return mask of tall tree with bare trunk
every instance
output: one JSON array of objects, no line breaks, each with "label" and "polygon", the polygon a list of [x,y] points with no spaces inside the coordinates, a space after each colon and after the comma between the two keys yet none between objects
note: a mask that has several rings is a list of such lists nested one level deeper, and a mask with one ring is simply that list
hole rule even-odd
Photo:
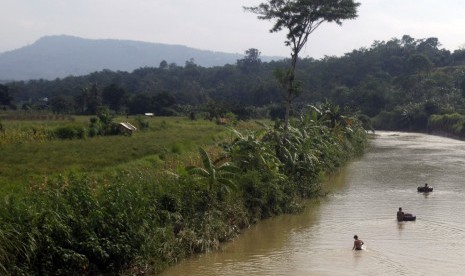
[{"label": "tall tree with bare trunk", "polygon": [[357,18],[357,9],[360,4],[351,0],[268,0],[256,6],[248,7],[244,7],[245,10],[258,15],[258,19],[272,21],[274,25],[269,32],[287,31],[285,45],[291,47],[291,64],[289,70],[283,74],[278,74],[278,80],[286,87],[285,102],[285,130],[288,130],[290,112],[293,100],[299,95],[300,91],[299,87],[295,80],[295,72],[299,54],[307,42],[309,37],[323,22],[334,22],[340,26],[344,20]]}]

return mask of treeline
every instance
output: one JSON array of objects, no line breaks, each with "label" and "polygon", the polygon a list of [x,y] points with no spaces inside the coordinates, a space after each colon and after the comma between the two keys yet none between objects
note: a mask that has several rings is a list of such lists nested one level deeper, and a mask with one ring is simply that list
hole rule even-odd
[{"label": "treeline", "polygon": [[158,173],[151,169],[122,171],[116,175],[100,181],[89,176],[73,174],[39,181],[31,181],[29,193],[23,196],[11,194],[4,198],[0,213],[0,274],[23,275],[114,275],[118,274],[137,275],[153,274],[189,255],[217,248],[221,242],[231,239],[243,228],[261,219],[279,214],[299,211],[299,199],[317,196],[324,176],[334,171],[355,155],[361,154],[366,144],[366,132],[357,118],[341,114],[340,108],[326,102],[324,106],[307,108],[300,118],[293,118],[286,131],[281,123],[248,133],[235,132],[235,139],[225,142],[219,147],[199,150],[200,156],[197,162],[177,166],[177,170]]},{"label": "treeline", "polygon": [[[230,111],[240,118],[263,117],[283,117],[282,103],[283,89],[273,74],[277,68],[288,68],[289,60],[262,62],[258,49],[248,49],[243,59],[237,60],[236,64],[219,67],[207,68],[196,65],[194,60],[188,60],[183,66],[161,62],[158,68],[141,68],[131,72],[114,72],[106,70],[79,77],[69,77],[52,81],[38,80],[7,83],[0,90],[1,104],[24,110],[38,109],[67,114],[94,114],[98,107],[103,105],[120,114],[140,114],[148,112],[163,116],[197,114],[204,111],[211,117],[221,116]],[[328,57],[318,60],[306,58],[299,61],[296,80],[301,82],[302,94],[294,102],[294,116],[307,104],[329,101],[372,118],[375,127],[381,129],[394,129],[423,131],[427,129],[429,117],[434,114],[464,113],[465,75],[463,68],[465,61],[465,50],[461,49],[451,52],[442,48],[437,38],[415,39],[405,34],[401,39],[394,38],[388,41],[376,41],[368,48],[357,49],[340,57]]]}]

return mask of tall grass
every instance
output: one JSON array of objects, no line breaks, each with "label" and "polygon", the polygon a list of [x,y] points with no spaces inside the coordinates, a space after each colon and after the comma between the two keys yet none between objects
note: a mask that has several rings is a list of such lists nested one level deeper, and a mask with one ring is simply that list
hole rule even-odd
[{"label": "tall grass", "polygon": [[436,132],[445,133],[457,137],[465,137],[465,116],[457,113],[453,113],[451,114],[435,115],[431,115],[428,121],[428,131],[432,132]]}]

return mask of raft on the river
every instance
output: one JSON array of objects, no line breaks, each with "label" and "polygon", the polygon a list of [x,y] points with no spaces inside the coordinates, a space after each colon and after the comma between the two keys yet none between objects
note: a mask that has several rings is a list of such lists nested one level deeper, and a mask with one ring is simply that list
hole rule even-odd
[{"label": "raft on the river", "polygon": [[403,217],[402,221],[414,221],[416,220],[416,216],[414,216],[410,214],[405,214]]},{"label": "raft on the river", "polygon": [[431,192],[433,191],[433,187],[429,187],[421,186],[422,187],[418,187],[417,190],[419,192],[428,193],[426,192]]}]

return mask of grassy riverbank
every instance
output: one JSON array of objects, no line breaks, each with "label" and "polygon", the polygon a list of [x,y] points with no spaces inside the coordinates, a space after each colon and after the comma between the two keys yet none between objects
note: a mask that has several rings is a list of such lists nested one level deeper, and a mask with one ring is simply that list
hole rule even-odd
[{"label": "grassy riverbank", "polygon": [[[362,152],[366,142],[366,134],[357,119],[340,116],[336,117],[314,110],[306,116],[293,121],[287,133],[281,125],[247,128],[239,132],[225,132],[225,128],[209,122],[192,122],[180,119],[150,122],[151,131],[127,137],[104,137],[81,140],[44,142],[43,148],[37,151],[37,156],[43,156],[32,179],[25,183],[19,181],[9,185],[26,185],[28,189],[20,188],[21,193],[4,192],[4,202],[0,210],[0,271],[15,274],[82,274],[123,273],[134,274],[155,273],[189,255],[218,248],[221,242],[231,239],[244,227],[270,216],[299,210],[298,199],[318,195],[322,177],[341,166],[353,156]],[[80,162],[55,161],[47,164],[46,152],[53,153],[50,147],[67,154],[73,153]],[[17,152],[13,149],[29,151],[32,145],[26,143],[5,147],[5,152]],[[31,164],[24,160],[35,156],[31,155],[8,161],[22,169],[16,162]],[[54,168],[48,178],[41,177],[49,167]],[[8,175],[15,176],[15,169],[10,169]]]}]

